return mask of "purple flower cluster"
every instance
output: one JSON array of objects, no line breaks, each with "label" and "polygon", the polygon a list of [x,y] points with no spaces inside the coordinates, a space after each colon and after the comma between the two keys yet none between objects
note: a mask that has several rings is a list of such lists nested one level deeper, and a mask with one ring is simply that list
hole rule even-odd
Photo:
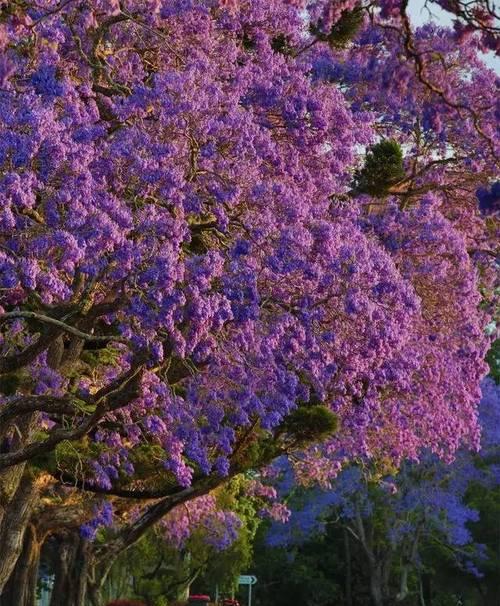
[{"label": "purple flower cluster", "polygon": [[231,546],[238,536],[242,523],[236,512],[219,509],[214,495],[207,495],[193,500],[187,504],[176,508],[169,514],[165,518],[161,523],[166,542],[176,547],[181,548],[191,536],[202,529],[204,542],[218,550],[224,550]]},{"label": "purple flower cluster", "polygon": [[80,533],[83,538],[90,540],[94,540],[99,529],[104,528],[110,528],[113,524],[113,508],[111,503],[107,501],[103,501],[101,504],[94,507],[94,514],[92,519],[80,527]]}]

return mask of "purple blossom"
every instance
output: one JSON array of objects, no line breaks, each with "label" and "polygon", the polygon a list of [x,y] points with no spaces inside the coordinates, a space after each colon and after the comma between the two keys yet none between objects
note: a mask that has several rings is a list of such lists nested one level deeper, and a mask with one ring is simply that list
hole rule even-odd
[{"label": "purple blossom", "polygon": [[[475,196],[462,194],[485,185],[494,169],[491,147],[496,145],[495,81],[464,32],[431,25],[415,31],[415,50],[425,57],[442,56],[424,67],[429,79],[446,90],[439,94],[419,80],[397,30],[399,1],[383,1],[374,23],[364,22],[355,43],[337,50],[306,33],[303,20],[315,23],[324,35],[355,2],[210,2],[206,1],[126,2],[134,18],[105,25],[120,10],[119,3],[96,0],[83,4],[67,2],[53,14],[20,5],[2,21],[0,81],[0,310],[47,314],[104,341],[89,340],[80,348],[69,331],[23,368],[34,381],[22,393],[87,398],[110,392],[116,400],[88,437],[100,447],[85,463],[95,484],[107,491],[125,474],[134,474],[135,457],[145,445],[158,449],[155,472],[173,475],[180,486],[189,486],[196,472],[225,475],[239,436],[254,424],[278,438],[281,424],[296,407],[316,398],[336,412],[341,431],[301,454],[297,476],[328,485],[348,458],[371,457],[399,464],[426,449],[448,460],[465,445],[478,447],[479,384],[487,370],[483,360],[490,338],[483,332],[493,302],[480,300],[494,290],[494,267],[469,255],[471,249],[487,250],[495,239],[493,213],[480,218]],[[405,170],[413,166],[412,189],[379,199],[355,195],[351,183],[365,149],[382,132],[405,148]],[[16,355],[53,333],[41,322],[6,319],[0,323],[2,354]],[[49,434],[79,424],[81,409],[50,427]],[[282,34],[298,52],[284,57],[270,42]],[[497,184],[478,192],[482,210],[492,209]],[[169,44],[149,58],[158,41],[156,33],[168,30]],[[95,31],[102,32],[97,70],[92,52]],[[254,32],[255,46],[250,52],[241,41],[246,30]],[[118,399],[116,380],[133,375]],[[479,134],[466,110],[481,113]],[[423,145],[415,149],[416,131]]]},{"label": "purple blossom", "polygon": [[83,538],[92,541],[94,540],[99,529],[104,528],[108,528],[113,525],[114,517],[112,504],[106,501],[104,501],[94,507],[94,515],[91,520],[80,527],[80,533]]}]

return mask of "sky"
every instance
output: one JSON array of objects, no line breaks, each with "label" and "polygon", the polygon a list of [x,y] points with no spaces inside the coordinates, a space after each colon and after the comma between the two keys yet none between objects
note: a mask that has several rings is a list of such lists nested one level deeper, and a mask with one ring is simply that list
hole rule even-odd
[{"label": "sky", "polygon": [[[425,6],[425,0],[410,0],[409,5],[409,13],[415,26],[421,25],[432,20],[446,26],[452,25],[452,19],[449,13],[448,13],[432,2],[432,16]],[[489,53],[484,56],[486,64],[496,71],[497,74],[500,74],[500,58],[493,53]]]}]

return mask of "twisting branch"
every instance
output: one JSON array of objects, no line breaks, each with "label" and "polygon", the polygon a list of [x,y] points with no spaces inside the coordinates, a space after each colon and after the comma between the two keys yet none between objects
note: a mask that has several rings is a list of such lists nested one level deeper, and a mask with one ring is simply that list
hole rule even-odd
[{"label": "twisting branch", "polygon": [[177,52],[170,42],[169,38],[162,32],[155,28],[150,26],[134,15],[126,10],[122,3],[120,3],[121,14],[141,27],[153,34],[159,37],[164,43],[166,48],[174,55],[181,65],[184,65],[185,61],[183,57]]},{"label": "twisting branch", "polygon": [[168,513],[177,506],[208,493],[246,470],[248,466],[241,462],[238,454],[258,425],[256,420],[244,434],[235,448],[231,460],[230,470],[226,476],[214,475],[206,477],[198,476],[189,487],[185,488],[178,486],[172,489],[169,495],[147,508],[139,518],[121,529],[115,538],[97,550],[96,555],[96,564],[106,564],[98,581],[102,586],[109,572],[109,563],[112,563],[117,556],[136,542],[150,528],[159,521]]},{"label": "twisting branch", "polygon": [[[481,9],[487,13],[491,19],[492,23],[498,22],[500,18],[500,14],[496,12],[496,8],[494,3],[490,4],[489,0],[471,0],[467,1],[461,0],[455,0],[447,9],[477,31],[494,35],[500,33],[500,27],[493,25],[489,25],[488,22],[481,18]],[[426,0],[424,6],[428,12],[431,12],[427,5],[429,0]]]},{"label": "twisting branch", "polygon": [[61,428],[54,429],[45,440],[31,443],[16,451],[0,455],[0,470],[4,469],[54,450],[57,445],[64,441],[72,441],[80,439],[94,429],[105,415],[126,405],[139,396],[142,376],[148,359],[147,352],[142,351],[135,354],[131,369],[123,374],[118,380],[113,382],[111,390],[96,401],[92,397],[87,403],[95,405],[95,411],[82,419],[77,426],[69,429]]},{"label": "twisting branch", "polygon": [[[94,484],[87,480],[78,478],[66,471],[57,470],[51,475],[64,486],[78,489],[88,493],[120,497],[121,498],[148,501],[160,499],[172,496],[179,492],[182,488],[175,484],[161,488],[130,488],[115,486],[107,488]],[[195,478],[192,482],[197,482],[199,478]]]},{"label": "twisting branch", "polygon": [[11,372],[23,368],[29,364],[39,355],[49,347],[52,342],[56,340],[59,336],[63,334],[62,330],[51,327],[46,334],[41,335],[34,343],[27,347],[22,351],[16,354],[0,357],[0,374]]},{"label": "twisting branch", "polygon": [[104,343],[113,342],[119,342],[131,345],[130,344],[130,340],[119,336],[98,336],[86,333],[73,326],[69,325],[62,321],[40,313],[27,311],[14,311],[12,312],[6,312],[0,316],[0,322],[5,320],[19,318],[32,319],[58,327],[64,331],[87,341]]},{"label": "twisting branch", "polygon": [[167,497],[152,505],[135,521],[127,525],[121,530],[117,536],[97,551],[97,560],[104,562],[114,558],[120,553],[132,545],[150,528],[164,517],[168,513],[178,505],[208,493],[219,485],[227,481],[229,477],[212,476],[212,477],[205,478],[187,488],[180,489],[177,493]]},{"label": "twisting branch", "polygon": [[[18,370],[27,366],[39,355],[44,351],[66,331],[51,321],[48,329],[33,343],[20,352],[13,354],[0,357],[0,374],[3,374]],[[74,322],[84,328],[91,328],[92,322],[101,316],[111,313],[117,310],[119,305],[118,301],[111,301],[97,304],[90,308],[87,313],[83,316],[79,314],[74,316]],[[73,308],[53,307],[52,312],[60,316],[64,312],[66,319]],[[74,338],[73,341],[81,342],[85,339],[80,339],[73,333]],[[0,322],[1,322],[4,315],[0,315]],[[51,316],[51,320],[58,319]],[[91,335],[93,340],[95,341],[95,336]],[[115,338],[114,341],[121,340]]]},{"label": "twisting branch", "polygon": [[42,395],[32,395],[28,396],[21,396],[17,397],[0,408],[0,426],[7,421],[20,415],[38,411],[49,413],[74,414],[77,409],[75,404],[68,397],[60,398],[52,396]]},{"label": "twisting branch", "polygon": [[28,26],[31,29],[35,28],[39,23],[48,18],[55,15],[61,11],[75,0],[65,0],[51,10],[48,11],[42,15],[34,21]]}]

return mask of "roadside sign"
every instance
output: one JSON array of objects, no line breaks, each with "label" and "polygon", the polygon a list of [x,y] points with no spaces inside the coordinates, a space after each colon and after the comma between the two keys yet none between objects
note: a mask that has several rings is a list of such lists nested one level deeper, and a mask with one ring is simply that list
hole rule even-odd
[{"label": "roadside sign", "polygon": [[250,575],[243,575],[239,576],[239,582],[238,580],[239,585],[252,585],[256,584],[257,580],[256,576]]},{"label": "roadside sign", "polygon": [[252,606],[252,586],[256,584],[257,580],[257,577],[253,575],[243,575],[239,576],[239,582],[238,580],[239,585],[247,585],[248,587],[248,603],[247,601],[248,606]]}]

